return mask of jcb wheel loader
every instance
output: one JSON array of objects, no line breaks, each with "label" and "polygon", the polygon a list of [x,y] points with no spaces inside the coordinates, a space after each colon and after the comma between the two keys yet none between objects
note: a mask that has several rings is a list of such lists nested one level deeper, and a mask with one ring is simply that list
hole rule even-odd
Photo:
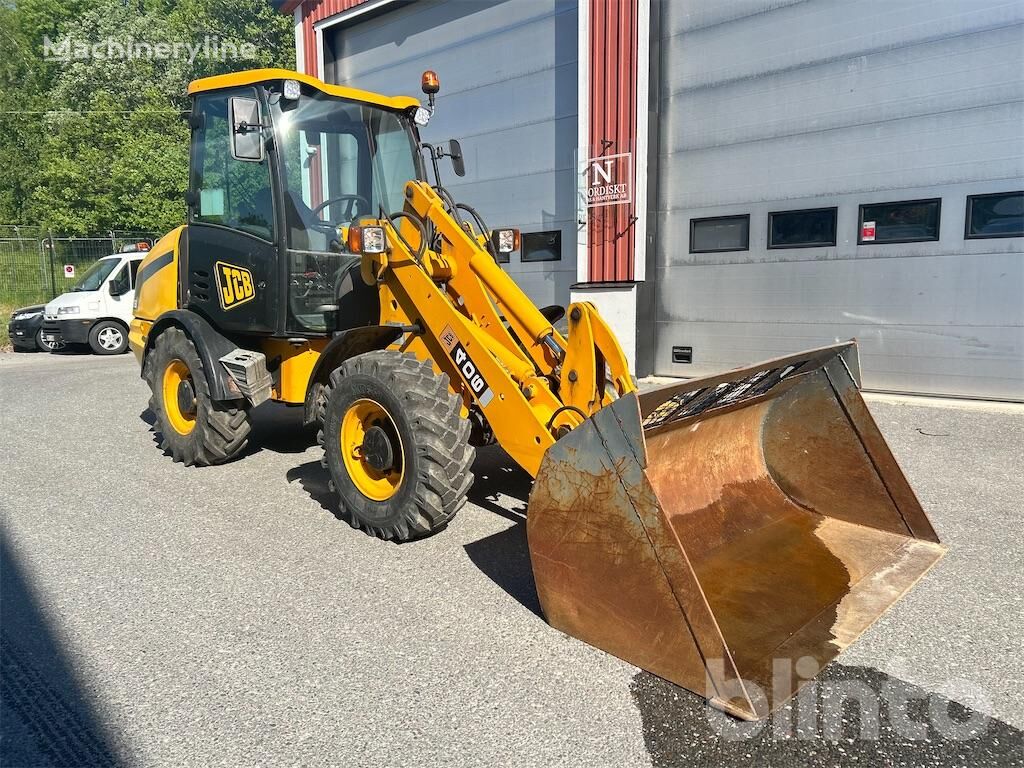
[{"label": "jcb wheel loader", "polygon": [[580,301],[567,307],[568,334],[555,330],[564,310],[536,307],[497,263],[497,254],[517,249],[518,231],[489,228],[475,209],[456,200],[441,183],[437,160],[448,155],[460,174],[460,148],[422,144],[418,130],[433,113],[436,75],[423,74],[428,103],[339,87],[284,70],[255,70],[192,82],[190,179],[187,222],[157,243],[140,267],[130,342],[149,387],[163,447],[176,461],[203,466],[236,457],[248,442],[251,408],[269,399],[303,407],[306,424],[319,424],[324,463],[346,520],[371,535],[404,542],[444,528],[466,501],[475,446],[496,442],[535,480],[527,511],[528,544],[541,607],[551,625],[695,692],[741,718],[762,718],[806,683],[807,657],[820,667],[851,642],[936,562],[944,550],[859,395],[859,369],[854,343],[840,344],[638,395],[621,347],[594,305]]}]

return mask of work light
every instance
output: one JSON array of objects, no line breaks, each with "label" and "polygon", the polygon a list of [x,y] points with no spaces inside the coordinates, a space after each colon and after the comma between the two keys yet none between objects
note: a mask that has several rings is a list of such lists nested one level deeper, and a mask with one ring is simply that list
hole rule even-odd
[{"label": "work light", "polygon": [[383,228],[376,226],[368,226],[364,227],[350,227],[348,231],[347,246],[352,253],[368,254],[382,253],[387,250],[387,239]]},{"label": "work light", "polygon": [[297,80],[289,79],[284,81],[283,86],[283,95],[286,100],[297,100],[301,95],[301,89],[300,84]]},{"label": "work light", "polygon": [[499,229],[492,232],[491,240],[495,250],[499,253],[507,254],[519,249],[520,243],[520,233],[518,229]]},{"label": "work light", "polygon": [[417,107],[413,115],[413,119],[416,125],[422,127],[427,125],[432,115],[431,111],[422,107]]}]

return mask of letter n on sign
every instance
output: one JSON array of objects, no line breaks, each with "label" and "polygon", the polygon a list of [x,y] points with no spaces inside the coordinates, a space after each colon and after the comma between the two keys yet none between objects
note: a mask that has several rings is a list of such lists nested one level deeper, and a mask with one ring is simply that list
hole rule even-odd
[{"label": "letter n on sign", "polygon": [[621,153],[589,159],[585,167],[586,177],[587,208],[632,203],[633,171],[633,160],[632,153]]}]

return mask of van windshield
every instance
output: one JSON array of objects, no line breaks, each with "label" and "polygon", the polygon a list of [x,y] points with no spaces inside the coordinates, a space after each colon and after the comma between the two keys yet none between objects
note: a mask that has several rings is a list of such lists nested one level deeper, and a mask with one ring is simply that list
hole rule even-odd
[{"label": "van windshield", "polygon": [[120,259],[114,258],[108,258],[99,260],[89,268],[71,290],[75,292],[92,291],[98,290],[103,283],[113,270],[120,263]]}]

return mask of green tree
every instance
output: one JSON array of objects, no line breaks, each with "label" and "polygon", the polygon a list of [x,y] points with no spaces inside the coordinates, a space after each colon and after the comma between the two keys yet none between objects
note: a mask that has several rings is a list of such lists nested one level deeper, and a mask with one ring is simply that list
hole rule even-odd
[{"label": "green tree", "polygon": [[[228,4],[218,0],[60,0],[18,0],[14,7],[0,6],[0,39],[5,55],[0,65],[0,153],[7,167],[0,183],[0,220],[42,224],[63,232],[85,235],[114,228],[165,231],[183,222],[188,156],[188,127],[182,118],[189,105],[185,89],[192,78],[264,66],[295,67],[291,19],[275,12],[265,0],[240,0]],[[132,44],[179,46],[178,55],[170,58],[141,55],[73,59],[62,63],[42,60],[44,38],[97,42],[111,40],[132,48]],[[206,58],[201,47],[206,40],[242,50],[245,43],[254,50],[251,60]],[[195,56],[189,56],[181,47],[188,45]]]}]

